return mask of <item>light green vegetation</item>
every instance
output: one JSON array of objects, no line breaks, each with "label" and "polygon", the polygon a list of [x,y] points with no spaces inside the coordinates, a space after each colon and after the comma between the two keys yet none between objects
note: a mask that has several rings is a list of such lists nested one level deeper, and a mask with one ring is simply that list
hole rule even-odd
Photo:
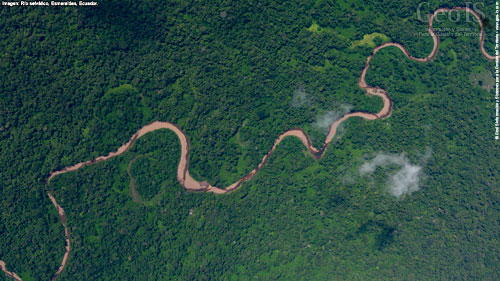
[{"label": "light green vegetation", "polygon": [[[390,41],[389,37],[383,34],[374,32],[376,33],[366,34],[365,34],[361,40],[354,41],[351,46],[351,48],[354,48],[358,46],[365,46],[370,47],[372,48],[381,44],[382,43]],[[375,42],[375,39],[379,39],[379,42]]]},{"label": "light green vegetation", "polygon": [[311,32],[322,33],[335,33],[335,30],[331,28],[326,28],[319,26],[317,22],[313,21],[311,25],[306,29]]}]

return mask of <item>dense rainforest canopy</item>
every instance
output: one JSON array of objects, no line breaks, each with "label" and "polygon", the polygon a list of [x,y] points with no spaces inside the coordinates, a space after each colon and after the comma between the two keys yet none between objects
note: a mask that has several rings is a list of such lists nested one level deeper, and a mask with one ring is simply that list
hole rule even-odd
[{"label": "dense rainforest canopy", "polygon": [[[384,48],[373,58],[366,79],[368,83],[386,89],[395,103],[391,118],[369,122],[356,117],[347,121],[321,161],[314,160],[297,139],[285,139],[256,177],[228,196],[188,192],[176,181],[176,168],[180,153],[179,141],[172,132],[164,130],[147,134],[122,156],[46,181],[50,171],[113,152],[144,125],[156,120],[175,122],[190,137],[190,172],[194,178],[225,187],[246,174],[258,164],[279,134],[291,128],[304,128],[317,148],[325,139],[325,125],[349,110],[378,112],[382,106],[380,98],[368,96],[356,84],[372,48],[386,41],[400,42],[416,57],[426,57],[432,49],[432,38],[428,37],[426,15],[441,7],[472,6],[465,1],[431,0],[420,6],[419,1],[372,0],[312,1],[180,1],[104,0],[96,7],[0,7],[0,260],[25,280],[49,280],[57,270],[65,250],[64,230],[46,192],[50,189],[66,212],[72,245],[70,260],[58,280],[496,280],[500,277],[500,146],[494,139],[493,62],[486,60],[479,51],[478,23],[461,11],[434,23],[435,28],[452,31],[442,35],[438,55],[429,64],[410,61],[396,48]],[[368,175],[360,175],[360,166],[380,155],[397,155],[422,169],[417,191],[396,198],[388,191],[388,178],[398,167],[380,167]],[[477,2],[486,24],[485,49],[494,54],[494,2]]]}]

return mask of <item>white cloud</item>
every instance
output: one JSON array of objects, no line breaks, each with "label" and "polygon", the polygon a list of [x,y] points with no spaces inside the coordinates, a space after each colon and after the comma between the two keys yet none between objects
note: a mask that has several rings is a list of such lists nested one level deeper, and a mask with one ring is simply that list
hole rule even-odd
[{"label": "white cloud", "polygon": [[[398,155],[379,153],[375,158],[364,163],[359,169],[360,175],[363,176],[371,174],[375,171],[377,167],[385,167],[396,166],[400,168],[397,171],[389,176],[387,183],[388,185],[388,192],[395,197],[399,197],[404,194],[411,194],[419,189],[419,184],[424,175],[422,170],[422,166],[410,163],[404,152]],[[428,149],[423,157],[424,163],[430,156],[430,149]]]},{"label": "white cloud", "polygon": [[419,190],[419,186],[418,186],[420,179],[422,167],[415,165],[405,164],[400,170],[393,175],[390,176],[389,183],[390,181],[389,187],[389,191],[393,196],[399,197],[404,194],[410,194],[415,191]]},{"label": "white cloud", "polygon": [[313,124],[313,126],[320,129],[324,132],[327,133],[329,128],[331,124],[339,119],[345,114],[350,111],[351,107],[347,105],[340,105],[340,109],[336,111],[331,110],[317,116],[316,120]]},{"label": "white cloud", "polygon": [[302,107],[300,106],[308,105],[311,101],[307,93],[302,85],[299,85],[297,89],[294,92],[293,98],[291,103],[292,107]]}]

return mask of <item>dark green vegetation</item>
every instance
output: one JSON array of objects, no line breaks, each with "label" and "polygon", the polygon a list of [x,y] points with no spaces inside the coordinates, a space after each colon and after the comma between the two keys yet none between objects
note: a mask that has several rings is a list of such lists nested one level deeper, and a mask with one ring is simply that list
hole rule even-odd
[{"label": "dark green vegetation", "polygon": [[[106,1],[96,8],[0,8],[0,259],[25,280],[48,280],[57,269],[64,252],[64,234],[55,210],[44,192],[49,188],[66,211],[73,244],[69,264],[58,280],[361,280],[447,280],[451,279],[498,280],[500,273],[500,231],[499,146],[493,140],[493,94],[478,86],[471,74],[492,70],[495,63],[486,61],[478,50],[478,37],[443,37],[438,57],[428,65],[409,61],[396,49],[383,49],[374,59],[366,82],[387,89],[394,100],[394,113],[389,119],[369,122],[354,118],[346,123],[342,137],[332,144],[322,161],[314,161],[294,138],[281,144],[259,175],[236,192],[223,196],[187,192],[176,182],[175,169],[179,154],[177,138],[169,131],[157,131],[139,140],[131,151],[115,159],[55,178],[49,187],[45,183],[49,172],[114,151],[142,126],[157,119],[177,123],[187,134],[191,142],[191,175],[224,187],[254,168],[279,134],[292,127],[304,127],[318,147],[325,137],[321,131],[311,125],[319,115],[342,104],[351,104],[353,110],[378,111],[383,103],[377,98],[368,97],[355,86],[371,47],[350,45],[375,31],[405,45],[414,56],[425,57],[432,48],[432,39],[414,33],[426,33],[427,23],[416,20],[418,3],[391,1],[321,1],[302,3],[259,1],[181,3],[177,1]],[[399,201],[385,193],[381,184],[386,178],[382,172],[367,178],[358,177],[356,168],[379,151],[398,153],[405,151],[413,162],[429,147],[433,153],[423,169],[427,177],[421,190]],[[135,202],[130,194],[127,167],[132,158],[141,155],[130,168],[143,201]],[[480,30],[476,23],[466,23],[464,12],[457,24],[444,20],[434,26]],[[465,6],[463,1],[442,1],[423,6],[423,15],[441,7]],[[302,107],[291,106],[295,90],[303,87],[309,101]],[[494,31],[488,29],[486,47],[492,54]],[[479,8],[493,21],[493,7],[484,5]]]}]

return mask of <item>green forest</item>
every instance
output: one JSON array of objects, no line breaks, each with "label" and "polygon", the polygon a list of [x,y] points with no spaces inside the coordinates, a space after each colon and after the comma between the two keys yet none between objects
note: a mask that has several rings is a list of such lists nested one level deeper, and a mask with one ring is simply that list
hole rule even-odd
[{"label": "green forest", "polygon": [[[255,177],[234,192],[222,195],[186,191],[177,181],[176,170],[180,155],[180,144],[174,132],[159,129],[138,139],[129,151],[117,157],[47,180],[50,172],[115,151],[141,127],[156,120],[176,123],[187,135],[190,143],[189,170],[194,179],[222,187],[233,183],[255,168],[280,134],[292,128],[303,128],[319,148],[326,137],[324,121],[350,111],[380,112],[382,99],[367,95],[356,83],[374,47],[388,41],[402,43],[414,57],[427,57],[433,46],[425,16],[442,7],[468,6],[481,12],[486,27],[485,50],[494,55],[495,27],[495,1],[432,0],[424,2],[385,0],[248,1],[104,0],[94,7],[0,7],[0,259],[24,280],[50,280],[59,267],[65,251],[65,234],[57,213],[46,193],[49,189],[66,212],[72,247],[67,266],[56,280],[500,280],[500,143],[494,140],[494,62],[484,58],[479,49],[479,23],[462,11],[446,14],[433,24],[436,29],[456,31],[442,35],[437,56],[428,64],[409,60],[397,47],[384,48],[373,57],[365,82],[386,89],[395,104],[390,118],[372,121],[353,117],[344,123],[322,159],[316,161],[297,138],[286,138]],[[388,179],[399,167],[380,167],[366,176],[359,169],[379,155],[404,155],[404,159],[423,169],[417,191],[396,198],[388,190]],[[0,281],[8,279],[0,270]],[[458,30],[472,30],[469,35]]]}]

